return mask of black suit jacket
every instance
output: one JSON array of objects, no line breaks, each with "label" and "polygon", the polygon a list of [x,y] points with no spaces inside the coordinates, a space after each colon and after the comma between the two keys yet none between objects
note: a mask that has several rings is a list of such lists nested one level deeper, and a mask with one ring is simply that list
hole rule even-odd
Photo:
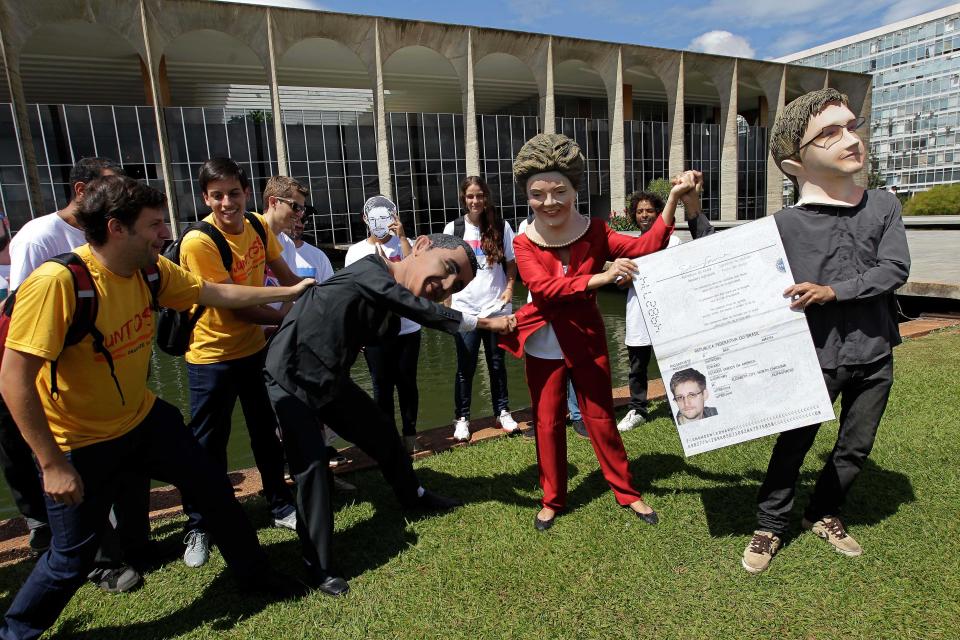
[{"label": "black suit jacket", "polygon": [[309,406],[317,410],[335,397],[340,386],[349,379],[349,371],[363,346],[396,336],[399,330],[401,315],[422,325],[454,334],[458,331],[463,316],[460,312],[416,296],[393,279],[386,264],[379,256],[371,255],[355,262],[320,285],[311,288],[298,300],[270,341],[265,366],[266,375]]}]

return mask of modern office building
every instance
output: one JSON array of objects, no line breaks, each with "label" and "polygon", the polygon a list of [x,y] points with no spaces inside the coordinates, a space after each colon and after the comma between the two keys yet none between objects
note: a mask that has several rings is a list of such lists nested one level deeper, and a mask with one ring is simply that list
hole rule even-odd
[{"label": "modern office building", "polygon": [[901,193],[926,190],[935,185],[960,181],[960,140],[957,135],[960,115],[960,3],[780,58],[778,62],[873,74],[871,125],[869,134],[871,156],[876,169],[889,186],[896,186]]},{"label": "modern office building", "polygon": [[[282,172],[310,185],[316,235],[321,244],[349,244],[365,234],[359,212],[365,197],[381,192],[397,199],[408,234],[437,231],[458,214],[457,185],[466,174],[485,176],[504,215],[514,225],[528,214],[524,195],[511,181],[511,162],[523,142],[539,131],[559,131],[578,139],[588,160],[587,178],[578,195],[581,212],[603,216],[622,209],[628,192],[691,167],[706,173],[705,209],[714,220],[754,219],[782,206],[781,175],[767,158],[766,128],[787,101],[827,82],[826,70],[657,48],[482,28],[200,0],[35,0],[0,4],[4,83],[0,92],[0,198],[16,229],[26,220],[64,205],[68,168],[76,158],[94,154],[117,158],[128,173],[167,190],[172,221],[180,225],[206,214],[195,183],[198,165],[211,156],[229,155],[246,167],[254,182],[251,207],[258,207],[265,178]],[[854,110],[869,109],[869,75],[831,71],[828,81],[852,96]]]}]

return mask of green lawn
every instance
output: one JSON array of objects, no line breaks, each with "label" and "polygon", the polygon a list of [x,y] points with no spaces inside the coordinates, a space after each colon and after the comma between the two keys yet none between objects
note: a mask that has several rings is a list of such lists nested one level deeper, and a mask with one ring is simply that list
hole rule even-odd
[{"label": "green lawn", "polygon": [[[353,589],[348,597],[337,600],[317,594],[295,602],[269,604],[234,594],[218,553],[204,569],[191,570],[172,560],[148,574],[145,587],[133,594],[108,597],[85,585],[60,618],[54,637],[129,638],[207,637],[290,638],[951,638],[960,637],[960,359],[960,333],[954,330],[911,341],[897,349],[896,385],[873,453],[849,499],[845,522],[866,550],[862,558],[844,558],[809,533],[790,539],[767,573],[753,578],[740,568],[740,555],[754,525],[754,497],[773,441],[765,439],[684,460],[674,428],[661,406],[655,423],[624,435],[635,477],[663,521],[651,528],[617,507],[600,475],[590,445],[570,434],[571,510],[545,535],[532,527],[538,494],[534,447],[526,438],[504,438],[434,456],[417,465],[426,486],[466,499],[467,507],[445,515],[407,520],[376,471],[350,477],[359,487],[355,500],[342,501],[337,516],[336,556]],[[296,535],[291,532],[262,528],[259,536],[278,565],[291,572],[299,572]],[[836,423],[825,425],[804,468],[797,502],[804,505],[815,477],[836,436]],[[30,567],[23,563],[0,570],[4,609]],[[180,519],[158,522],[155,533],[164,549],[180,553]],[[246,505],[257,525],[266,525],[268,511],[255,499]],[[793,529],[799,532],[799,507]]]}]

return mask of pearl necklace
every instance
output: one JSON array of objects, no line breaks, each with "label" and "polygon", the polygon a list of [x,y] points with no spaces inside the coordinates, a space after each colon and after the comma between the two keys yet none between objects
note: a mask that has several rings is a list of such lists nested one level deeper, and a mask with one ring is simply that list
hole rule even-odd
[{"label": "pearl necklace", "polygon": [[580,216],[586,223],[582,231],[572,238],[559,243],[549,243],[541,239],[539,240],[534,239],[530,234],[526,234],[532,243],[542,248],[563,248],[568,246],[579,240],[586,234],[590,227],[590,223],[586,216]]}]

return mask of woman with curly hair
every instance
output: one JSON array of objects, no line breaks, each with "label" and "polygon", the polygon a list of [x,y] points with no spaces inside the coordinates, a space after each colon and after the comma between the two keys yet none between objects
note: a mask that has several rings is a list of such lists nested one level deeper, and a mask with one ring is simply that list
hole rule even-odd
[{"label": "woman with curly hair", "polygon": [[[596,303],[597,288],[632,278],[638,269],[631,259],[666,247],[673,228],[673,211],[664,212],[641,237],[633,238],[614,232],[603,220],[584,217],[575,208],[577,189],[582,178],[584,159],[576,142],[560,134],[539,134],[525,144],[514,162],[514,178],[525,190],[535,218],[516,239],[514,247],[519,272],[533,299],[516,313],[518,332],[501,337],[500,345],[517,357],[525,356],[525,369],[533,406],[540,482],[544,493],[541,510],[535,516],[534,526],[541,531],[551,528],[557,514],[566,508],[567,474],[565,422],[567,377],[572,378],[585,425],[603,474],[620,505],[651,525],[658,523],[658,516],[632,484],[625,450],[614,420],[611,377],[603,320]],[[612,267],[604,272],[605,262],[613,260]]]}]

